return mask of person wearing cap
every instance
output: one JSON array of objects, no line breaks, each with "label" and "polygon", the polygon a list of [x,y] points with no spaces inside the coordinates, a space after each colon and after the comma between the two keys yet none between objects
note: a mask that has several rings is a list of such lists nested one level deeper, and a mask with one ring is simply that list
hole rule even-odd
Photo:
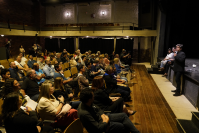
[{"label": "person wearing cap", "polygon": [[129,55],[129,54],[130,53],[126,54],[126,50],[124,49],[123,49],[121,54],[120,55],[120,59],[123,65],[124,64],[128,64],[127,59]]},{"label": "person wearing cap", "polygon": [[182,73],[183,75],[185,64],[185,60],[186,56],[184,52],[182,50],[183,46],[182,44],[178,44],[177,43],[176,48],[177,53],[174,53],[174,58],[175,58],[174,62],[174,66],[173,71],[174,69],[176,79],[175,80],[177,84],[176,90],[173,90],[171,91],[176,93],[172,95],[175,96],[180,96],[180,92],[181,78]]}]

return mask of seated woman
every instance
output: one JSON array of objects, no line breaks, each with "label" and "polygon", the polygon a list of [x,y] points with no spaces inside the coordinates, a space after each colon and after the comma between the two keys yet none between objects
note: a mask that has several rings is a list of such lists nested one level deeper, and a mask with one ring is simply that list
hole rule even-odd
[{"label": "seated woman", "polygon": [[174,54],[170,48],[168,49],[168,53],[166,57],[161,61],[160,70],[161,71],[165,70],[164,69],[164,67],[167,62],[168,61],[172,61],[169,59],[174,59]]},{"label": "seated woman", "polygon": [[119,74],[123,71],[128,71],[124,69],[125,70],[122,70],[120,65],[119,64],[119,58],[115,58],[114,61],[114,65],[116,69],[117,74]]},{"label": "seated woman", "polygon": [[73,108],[77,109],[80,103],[80,101],[71,101],[73,97],[73,93],[71,89],[69,87],[68,88],[66,84],[65,87],[63,83],[63,78],[61,77],[57,77],[54,82],[54,87],[55,89],[53,94],[56,98],[58,101],[59,96],[63,96],[65,100],[64,102],[67,103],[69,103],[72,107]]},{"label": "seated woman", "polygon": [[[28,101],[25,99],[25,95],[22,94],[20,90],[21,88],[19,83],[16,79],[12,78],[8,78],[10,79],[7,79],[2,90],[2,94],[4,99],[9,93],[15,92],[18,93],[20,97],[22,100],[22,105],[23,105]],[[29,96],[26,95],[27,98],[30,99]]]},{"label": "seated woman", "polygon": [[54,91],[54,87],[52,85],[50,81],[45,81],[41,86],[40,90],[40,94],[38,100],[37,112],[38,112],[42,120],[52,120],[56,121],[56,124],[52,125],[58,127],[62,129],[64,129],[72,122],[78,118],[77,114],[77,110],[73,109],[70,108],[72,107],[68,104],[65,104],[64,101],[64,97],[62,96],[59,97],[58,100],[53,96]]},{"label": "seated woman", "polygon": [[5,81],[10,78],[10,73],[9,69],[1,69],[1,75],[2,79],[0,81],[0,88],[4,85]]},{"label": "seated woman", "polygon": [[131,115],[135,114],[136,111],[128,110],[127,109],[125,104],[124,103],[123,98],[119,97],[109,97],[109,93],[108,95],[104,90],[105,88],[104,81],[103,77],[99,76],[97,76],[93,79],[92,88],[94,92],[94,103],[102,109],[102,110],[107,111],[111,111],[111,113],[118,113],[123,112],[127,114],[127,115]]},{"label": "seated woman", "polygon": [[117,76],[117,72],[116,69],[114,65],[112,65],[113,71],[113,75],[112,73],[113,77],[115,77],[118,83],[119,82],[122,84],[126,83],[127,81],[128,83],[128,79],[125,77],[118,75]]},{"label": "seated woman", "polygon": [[42,133],[46,132],[50,133],[54,133],[54,131],[52,127],[47,126],[43,127],[41,126],[37,126],[38,122],[38,120],[36,112],[31,109],[30,107],[26,107],[25,111],[21,109],[22,101],[18,93],[14,92],[11,92],[13,93],[9,93],[5,98],[2,107],[2,114],[3,120],[5,127],[7,133],[36,133],[40,132]]}]

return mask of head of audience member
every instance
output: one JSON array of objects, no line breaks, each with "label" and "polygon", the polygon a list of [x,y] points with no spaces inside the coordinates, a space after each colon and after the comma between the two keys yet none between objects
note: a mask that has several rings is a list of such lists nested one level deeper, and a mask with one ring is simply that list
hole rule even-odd
[{"label": "head of audience member", "polygon": [[176,47],[172,47],[172,52],[175,53],[176,51]]},{"label": "head of audience member", "polygon": [[30,55],[27,57],[31,60],[33,60],[33,56],[31,55]]},{"label": "head of audience member", "polygon": [[22,59],[23,56],[23,53],[20,52],[19,55]]},{"label": "head of audience member", "polygon": [[179,52],[182,50],[183,46],[183,44],[177,44],[176,47],[176,51]]},{"label": "head of audience member", "polygon": [[51,61],[55,59],[55,56],[54,55],[50,55],[50,59]]},{"label": "head of audience member", "polygon": [[119,62],[119,58],[114,58],[114,64],[118,64]]},{"label": "head of audience member", "polygon": [[58,61],[55,59],[53,59],[51,64],[53,65],[58,64]]},{"label": "head of audience member", "polygon": [[31,79],[31,80],[35,80],[37,76],[35,70],[28,70],[27,73],[27,77]]},{"label": "head of audience member", "polygon": [[76,58],[76,62],[78,63],[82,63],[81,62],[80,58]]},{"label": "head of audience member", "polygon": [[108,54],[106,53],[105,53],[105,58],[109,59],[108,58]]},{"label": "head of audience member", "polygon": [[66,49],[63,49],[63,53],[66,53],[67,52]]},{"label": "head of audience member", "polygon": [[32,46],[36,47],[38,45],[35,44]]},{"label": "head of audience member", "polygon": [[39,64],[38,63],[34,63],[33,65],[33,69],[36,71],[40,70],[39,69]]},{"label": "head of audience member", "polygon": [[80,49],[77,50],[77,55],[80,55]]},{"label": "head of audience member", "polygon": [[103,56],[101,54],[99,57],[99,63],[102,64],[103,62]]},{"label": "head of audience member", "polygon": [[45,59],[42,55],[39,59],[40,62],[43,63]]},{"label": "head of audience member", "polygon": [[20,45],[20,48],[23,48],[23,45]]},{"label": "head of audience member", "polygon": [[170,54],[172,51],[170,47],[168,50],[168,54]]},{"label": "head of audience member", "polygon": [[90,51],[89,49],[88,54],[91,55],[91,50]]},{"label": "head of audience member", "polygon": [[124,48],[122,51],[125,55],[126,51]]},{"label": "head of audience member", "polygon": [[63,82],[63,78],[62,77],[59,77],[55,78],[54,82],[54,86],[55,90],[58,90],[65,91]]},{"label": "head of audience member", "polygon": [[45,80],[44,84],[43,82],[40,88],[40,92],[38,100],[39,103],[39,100],[43,97],[49,99],[51,99],[51,96],[54,92],[54,85],[53,87],[51,82],[47,80],[46,82]]},{"label": "head of audience member", "polygon": [[99,63],[99,60],[94,60],[93,63],[94,67],[95,66]]},{"label": "head of audience member", "polygon": [[115,51],[113,51],[112,53],[113,57],[115,55]]},{"label": "head of audience member", "polygon": [[4,99],[4,101],[2,107],[2,116],[4,122],[5,120],[11,118],[19,111],[21,106],[22,106],[22,99],[20,98],[18,93],[17,92],[13,92],[11,93],[10,93],[7,95],[6,96]]},{"label": "head of audience member", "polygon": [[86,65],[87,69],[91,69],[92,65],[92,64],[93,63],[90,62],[86,63]]},{"label": "head of audience member", "polygon": [[15,92],[19,92],[19,91],[21,88],[19,83],[16,79],[12,78],[8,78],[10,79],[7,79],[2,90],[3,90],[3,97],[7,97],[5,96],[8,95],[10,93]]},{"label": "head of audience member", "polygon": [[17,56],[16,59],[16,60],[19,64],[21,61],[21,56]]},{"label": "head of audience member", "polygon": [[99,54],[96,54],[95,57],[98,58],[99,56]]},{"label": "head of audience member", "polygon": [[10,68],[14,69],[15,68],[16,68],[15,62],[11,62],[10,64]]},{"label": "head of audience member", "polygon": [[67,57],[67,53],[64,53],[63,56],[65,59]]},{"label": "head of audience member", "polygon": [[94,101],[94,94],[92,89],[87,88],[83,89],[80,93],[80,101],[84,104],[90,107]]},{"label": "head of audience member", "polygon": [[56,57],[59,59],[61,55],[59,52]]},{"label": "head of audience member", "polygon": [[45,65],[46,64],[50,66],[51,64],[51,63],[50,59],[46,59],[45,61]]},{"label": "head of audience member", "polygon": [[85,54],[87,56],[90,54],[86,51]]},{"label": "head of audience member", "polygon": [[98,57],[101,53],[100,51],[97,51],[97,52]]},{"label": "head of audience member", "polygon": [[86,56],[83,56],[81,57],[83,62],[86,62]]},{"label": "head of audience member", "polygon": [[119,58],[119,54],[117,54],[116,53],[115,58]]},{"label": "head of audience member", "polygon": [[113,64],[114,66],[114,61],[112,59],[110,62],[111,67]]},{"label": "head of audience member", "polygon": [[92,53],[91,58],[94,59],[95,57],[94,53],[93,55]]},{"label": "head of audience member", "polygon": [[105,89],[105,87],[104,80],[102,76],[95,76],[92,82],[92,89],[96,91],[96,90],[101,89]]},{"label": "head of audience member", "polygon": [[2,80],[5,81],[10,78],[10,73],[9,69],[2,69],[1,72]]},{"label": "head of audience member", "polygon": [[110,65],[106,67],[105,72],[110,75],[114,72],[113,71],[112,65],[111,67]]},{"label": "head of audience member", "polygon": [[56,56],[56,51],[53,51],[53,55]]},{"label": "head of audience member", "polygon": [[61,71],[62,70],[62,66],[59,64],[55,64],[54,67],[57,72]]},{"label": "head of audience member", "polygon": [[78,68],[79,72],[83,74],[86,70],[84,65],[80,65]]}]

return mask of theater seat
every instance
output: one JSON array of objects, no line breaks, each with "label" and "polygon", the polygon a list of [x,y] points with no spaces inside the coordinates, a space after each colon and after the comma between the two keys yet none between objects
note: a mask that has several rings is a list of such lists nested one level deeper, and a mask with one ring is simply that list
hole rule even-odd
[{"label": "theater seat", "polygon": [[83,127],[81,122],[79,118],[75,120],[65,129],[66,130],[62,133],[83,133]]}]

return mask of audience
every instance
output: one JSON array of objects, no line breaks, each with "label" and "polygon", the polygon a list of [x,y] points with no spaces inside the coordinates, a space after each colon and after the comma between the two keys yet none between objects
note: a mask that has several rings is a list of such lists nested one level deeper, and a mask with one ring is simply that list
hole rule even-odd
[{"label": "audience", "polygon": [[91,83],[94,77],[92,70],[91,72],[92,63],[91,62],[87,62],[86,65],[87,69],[86,67],[86,73],[85,71],[86,77],[87,80],[88,78],[89,82],[90,83]]},{"label": "audience", "polygon": [[[27,71],[28,70],[28,65],[24,61],[21,61],[21,57],[20,56],[17,56],[16,61],[14,61],[15,64],[18,67],[18,69],[22,71],[22,73],[23,73],[23,71]],[[23,74],[22,74],[23,75]]]},{"label": "audience", "polygon": [[33,56],[31,55],[29,55],[29,59],[27,64],[29,68],[33,68],[33,64],[37,61],[33,60]]},{"label": "audience", "polygon": [[37,76],[35,70],[30,70],[28,71],[27,72],[27,78],[24,80],[21,88],[22,88],[21,90],[23,95],[28,95],[32,100],[37,101],[39,94],[39,86],[37,80],[36,82]]},{"label": "audience", "polygon": [[56,121],[56,127],[58,127],[62,129],[64,129],[72,122],[79,117],[77,115],[77,110],[73,109],[70,108],[72,107],[68,104],[65,104],[64,102],[65,100],[63,96],[60,96],[57,101],[53,94],[54,92],[54,88],[51,83],[50,81],[45,81],[41,86],[40,90],[40,94],[38,100],[37,112],[38,112],[42,120],[51,120]]},{"label": "audience", "polygon": [[43,70],[43,68],[45,65],[44,61],[45,59],[42,55],[37,62],[39,65],[39,69]]},{"label": "audience", "polygon": [[5,127],[7,133],[28,133],[26,132],[33,133],[39,133],[37,132],[46,133],[44,132],[54,133],[53,128],[49,126],[44,126],[46,127],[40,126],[38,126],[38,120],[36,112],[31,109],[31,108],[27,106],[25,110],[20,109],[22,102],[21,98],[20,98],[18,93],[14,92],[13,93],[9,93],[5,98],[2,107],[2,114],[3,120]]},{"label": "audience", "polygon": [[94,99],[94,94],[91,89],[83,89],[80,94],[80,98],[81,102],[78,108],[78,116],[80,119],[83,125],[89,133],[96,133],[109,132],[116,133],[114,132],[121,133],[139,133],[139,132],[135,127],[128,117],[125,113],[118,113],[104,114],[103,110],[101,109],[93,103]]},{"label": "audience", "polygon": [[86,80],[86,77],[82,74],[84,74],[86,70],[84,65],[80,65],[78,69],[79,71],[78,75],[78,79],[79,89],[81,90],[85,88],[85,87],[89,87],[89,82],[87,78]]}]

